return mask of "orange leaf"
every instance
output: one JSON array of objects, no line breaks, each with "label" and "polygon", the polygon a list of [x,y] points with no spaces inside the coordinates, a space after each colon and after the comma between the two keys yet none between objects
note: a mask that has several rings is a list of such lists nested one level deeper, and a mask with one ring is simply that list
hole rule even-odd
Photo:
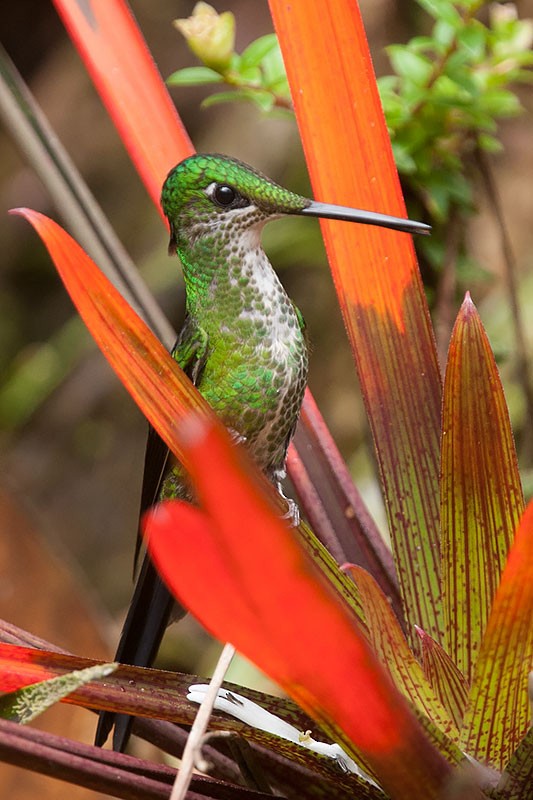
[{"label": "orange leaf", "polygon": [[162,183],[170,169],[179,161],[193,153],[193,147],[163,83],[144,40],[126,4],[120,0],[94,0],[90,3],[81,3],[76,0],[54,0],[54,4],[78,50],[151,197],[161,213],[159,201]]},{"label": "orange leaf", "polygon": [[446,650],[467,680],[471,681],[480,644],[511,542],[523,508],[523,497],[509,416],[496,363],[476,308],[467,294],[459,313],[451,337],[444,390],[442,445],[442,473],[441,488],[443,600],[446,618]]},{"label": "orange leaf", "polygon": [[[410,236],[363,226],[333,225],[323,220],[322,228],[339,299],[353,348],[366,405],[374,435],[405,606],[410,622],[420,624],[436,638],[441,636],[438,481],[441,385],[431,325]],[[401,215],[405,211],[359,10],[354,0],[337,0],[327,4],[296,0],[269,0],[280,41],[315,195],[318,199]]]},{"label": "orange leaf", "polygon": [[208,417],[224,431],[211,409],[167,351],[78,244],[55,222],[38,212],[27,209],[16,209],[11,212],[25,217],[34,227],[44,242],[73,301],[96,342],[136,402],[173,452],[187,465],[180,439],[177,435],[177,428],[191,409]]},{"label": "orange leaf", "polygon": [[[203,512],[181,503],[169,502],[148,515],[145,528],[152,557],[172,590],[215,635],[231,642],[277,682],[342,745],[353,750],[354,744],[393,797],[406,798],[421,792],[427,797],[435,797],[447,776],[449,767],[430,745],[406,703],[376,659],[349,608],[303,550],[289,527],[281,520],[250,478],[248,464],[241,454],[202,421],[193,420],[184,438],[192,477]],[[190,533],[182,536],[184,520]]]}]

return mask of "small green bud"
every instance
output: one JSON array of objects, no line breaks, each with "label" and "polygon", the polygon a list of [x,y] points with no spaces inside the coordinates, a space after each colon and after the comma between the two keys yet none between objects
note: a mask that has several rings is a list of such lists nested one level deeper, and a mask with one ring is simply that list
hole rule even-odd
[{"label": "small green bud", "polygon": [[194,7],[192,16],[186,19],[175,20],[173,24],[185,38],[192,52],[207,66],[219,72],[223,72],[229,67],[234,50],[235,36],[235,16],[230,12],[225,12],[218,14],[216,10],[206,2],[198,2]]}]

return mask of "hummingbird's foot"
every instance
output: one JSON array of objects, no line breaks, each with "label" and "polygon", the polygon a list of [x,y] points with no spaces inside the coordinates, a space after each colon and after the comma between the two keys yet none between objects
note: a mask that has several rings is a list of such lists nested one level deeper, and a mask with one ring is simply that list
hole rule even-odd
[{"label": "hummingbird's foot", "polygon": [[290,521],[291,527],[297,527],[300,522],[300,512],[297,503],[291,498],[289,498],[284,494],[281,482],[277,482],[276,485],[277,490],[281,497],[287,502],[288,508],[286,513],[282,517],[282,519]]},{"label": "hummingbird's foot", "polygon": [[286,499],[288,505],[288,509],[286,513],[282,516],[282,519],[286,519],[290,521],[292,527],[297,527],[300,523],[300,513],[299,508],[297,504],[294,500],[290,498],[286,498],[285,495],[281,495]]}]

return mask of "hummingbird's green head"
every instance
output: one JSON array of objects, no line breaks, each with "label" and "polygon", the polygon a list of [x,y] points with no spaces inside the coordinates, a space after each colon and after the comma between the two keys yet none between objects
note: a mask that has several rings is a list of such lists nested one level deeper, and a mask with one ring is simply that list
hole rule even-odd
[{"label": "hummingbird's green head", "polygon": [[161,200],[163,210],[169,221],[171,231],[170,250],[174,250],[178,242],[183,238],[190,240],[207,231],[211,233],[229,222],[243,229],[263,224],[270,219],[281,215],[298,213],[311,204],[310,200],[288,191],[251,167],[235,159],[215,154],[198,154],[185,159],[170,171],[163,185]]},{"label": "hummingbird's green head", "polygon": [[233,233],[253,229],[257,232],[267,220],[287,214],[292,214],[342,220],[380,226],[410,233],[430,233],[430,227],[422,223],[369,211],[313,201],[285,189],[251,167],[235,159],[217,154],[198,154],[185,159],[170,171],[163,185],[161,201],[163,210],[169,221],[171,233],[169,251],[172,252],[206,234],[212,235],[231,228]]}]

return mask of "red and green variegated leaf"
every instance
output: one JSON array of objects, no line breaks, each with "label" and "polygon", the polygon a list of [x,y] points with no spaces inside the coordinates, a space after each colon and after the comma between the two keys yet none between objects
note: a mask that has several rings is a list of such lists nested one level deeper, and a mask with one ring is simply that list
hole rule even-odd
[{"label": "red and green variegated leaf", "polygon": [[371,575],[359,567],[350,564],[349,569],[358,589],[362,604],[372,648],[389,672],[396,685],[409,700],[453,741],[458,742],[459,732],[450,715],[436,695],[409,646],[387,599]]},{"label": "red and green variegated leaf", "polygon": [[[183,503],[167,502],[148,515],[145,527],[149,550],[159,570],[178,598],[217,636],[232,643],[275,680],[348,751],[362,757],[393,797],[406,798],[420,792],[429,798],[437,795],[448,776],[449,767],[430,745],[403,698],[373,654],[351,610],[315,566],[286,523],[280,519],[254,482],[250,482],[248,460],[201,420],[192,420],[189,434],[184,433],[184,445],[188,450],[191,475],[203,511]],[[180,534],[186,524],[188,536]]]},{"label": "red and green variegated leaf", "polygon": [[89,3],[81,3],[76,0],[54,0],[55,5],[92,78],[147,189],[158,209],[162,183],[170,169],[178,162],[192,153],[193,148],[138,28],[126,3],[121,0],[93,0]]},{"label": "red and green variegated leaf", "polygon": [[461,727],[466,707],[469,688],[465,678],[440,644],[418,627],[417,632],[421,642],[424,673],[444,706],[448,710],[458,729]]},{"label": "red and green variegated leaf", "polygon": [[495,800],[531,800],[533,794],[532,790],[533,784],[533,726],[528,732],[507,765],[494,791],[491,795]]},{"label": "red and green variegated leaf", "polygon": [[[116,671],[102,680],[79,686],[63,698],[64,702],[92,709],[101,709],[187,724],[191,724],[196,716],[197,706],[187,700],[190,685],[203,682],[198,676],[167,671],[122,665],[118,665]],[[62,653],[0,643],[0,692],[15,692],[36,683],[62,678],[76,672],[102,668],[102,664],[94,660]],[[308,716],[290,701],[230,683],[225,682],[224,687],[241,694],[297,728],[307,731],[311,722]],[[242,723],[236,720],[228,720],[227,715],[221,715],[212,725],[217,728],[225,727],[235,731],[242,730]],[[251,732],[252,739],[257,735]]]},{"label": "red and green variegated leaf", "polygon": [[463,745],[469,754],[500,769],[504,767],[525,734],[530,724],[531,710],[528,695],[528,675],[533,668],[533,501],[528,506],[519,524],[492,608],[476,662],[462,734]]},{"label": "red and green variegated leaf", "polygon": [[90,682],[109,676],[119,666],[115,663],[97,664],[59,676],[25,686],[3,695],[0,698],[0,718],[12,720],[22,724],[27,724],[51,706],[62,700],[76,690]]},{"label": "red and green variegated leaf", "polygon": [[451,339],[444,388],[442,446],[441,507],[443,594],[446,623],[446,650],[467,680],[471,681],[480,644],[510,545],[523,508],[523,498],[510,422],[500,379],[492,351],[475,306],[467,295],[458,315]]},{"label": "red and green variegated leaf", "polygon": [[[433,335],[410,236],[365,226],[333,225],[323,220],[322,228],[343,314],[352,345],[376,447],[409,630],[417,623],[439,640],[442,632],[440,596],[438,483],[441,386]],[[310,3],[306,0],[270,0],[271,10],[280,41],[315,195],[318,199],[400,215],[405,214],[404,206],[359,10],[353,0],[338,0],[333,4]]]}]

